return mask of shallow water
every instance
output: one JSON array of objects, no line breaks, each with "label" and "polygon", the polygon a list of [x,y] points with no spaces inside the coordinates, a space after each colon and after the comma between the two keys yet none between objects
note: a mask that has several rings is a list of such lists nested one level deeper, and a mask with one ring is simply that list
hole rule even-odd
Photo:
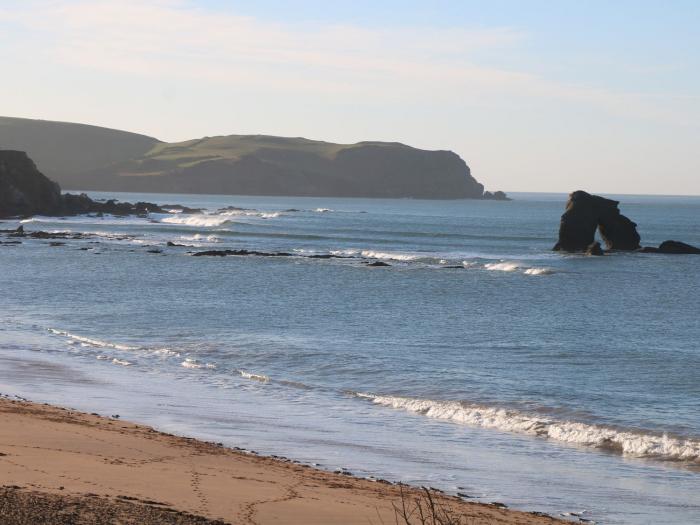
[{"label": "shallow water", "polygon": [[[116,413],[166,429],[323,465],[466,493],[479,499],[558,514],[576,513],[600,523],[692,523],[700,513],[700,298],[700,257],[624,253],[597,258],[551,253],[566,195],[519,194],[513,202],[332,199],[122,194],[124,201],[146,200],[207,208],[201,215],[152,215],[147,218],[36,218],[23,223],[27,230],[89,232],[95,235],[52,248],[46,240],[28,239],[18,246],[0,246],[2,307],[0,390],[93,411]],[[700,245],[700,198],[625,196],[621,210],[638,223],[644,245],[653,245],[670,238]],[[191,257],[189,251],[224,248],[293,253],[292,257]],[[392,266],[372,269],[364,263],[380,260]],[[310,259],[307,255],[341,255],[338,259]],[[216,212],[227,205],[246,209]],[[187,247],[167,247],[168,240]]]}]

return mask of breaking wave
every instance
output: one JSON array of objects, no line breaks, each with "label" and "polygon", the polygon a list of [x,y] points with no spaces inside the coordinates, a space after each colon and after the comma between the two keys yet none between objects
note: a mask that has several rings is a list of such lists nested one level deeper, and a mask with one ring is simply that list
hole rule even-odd
[{"label": "breaking wave", "polygon": [[209,235],[196,234],[192,235],[184,235],[180,236],[180,240],[186,241],[190,241],[199,243],[203,242],[210,243],[216,243],[221,241],[220,238],[215,235]]},{"label": "breaking wave", "polygon": [[627,456],[667,460],[700,462],[700,441],[634,431],[627,431],[572,421],[562,421],[502,408],[482,406],[457,401],[440,401],[403,397],[381,396],[365,393],[355,393],[357,397],[367,399],[375,404],[391,408],[403,410],[433,418],[447,420],[472,426],[528,435],[555,440],[564,443],[614,451]]},{"label": "breaking wave", "polygon": [[351,250],[334,250],[329,252],[333,255],[340,256],[359,256],[372,259],[403,261],[413,261],[421,258],[419,255],[411,254],[396,252],[386,252],[370,250]]},{"label": "breaking wave", "polygon": [[541,268],[536,267],[532,268],[528,268],[523,272],[527,275],[531,275],[535,276],[540,275],[549,275],[554,273],[553,269],[547,268]]},{"label": "breaking wave", "polygon": [[229,222],[230,218],[227,216],[198,214],[200,215],[179,215],[163,218],[161,221],[162,223],[204,227],[214,227],[221,226]]},{"label": "breaking wave", "polygon": [[194,359],[188,358],[181,362],[181,366],[185,368],[194,369],[215,369],[216,365],[209,363],[201,363]]},{"label": "breaking wave", "polygon": [[265,219],[276,218],[282,216],[282,212],[276,211],[271,211],[267,212],[254,210],[249,210],[238,209],[234,210],[221,211],[218,215],[220,216],[227,217],[257,217]]},{"label": "breaking wave", "polygon": [[270,382],[270,377],[265,375],[252,373],[242,370],[238,370],[239,375],[245,379],[249,379],[265,383]]},{"label": "breaking wave", "polygon": [[520,267],[518,263],[508,262],[499,262],[497,263],[488,263],[483,266],[488,270],[495,271],[499,271],[510,272],[517,271]]},{"label": "breaking wave", "polygon": [[118,350],[129,351],[138,350],[141,348],[131,346],[118,344],[85,337],[70,333],[65,331],[49,328],[48,331],[54,334],[68,338],[77,343],[83,344],[81,345],[102,348],[110,348]]},{"label": "breaking wave", "polygon": [[105,361],[110,361],[112,364],[116,364],[122,366],[131,366],[133,363],[129,361],[102,354],[100,354],[96,356],[97,361],[98,360]]},{"label": "breaking wave", "polygon": [[521,271],[523,274],[532,276],[549,275],[555,273],[553,269],[544,267],[526,267],[517,262],[507,261],[502,261],[498,262],[488,263],[484,264],[484,268],[491,271],[514,272]]},{"label": "breaking wave", "polygon": [[[108,348],[116,350],[133,352],[138,351],[148,352],[161,357],[178,357],[180,354],[176,351],[162,347],[153,348],[125,345],[86,337],[74,334],[66,331],[49,328],[48,331],[53,334],[61,336],[69,339],[69,344],[80,345],[84,347],[103,348]],[[108,357],[98,355],[97,358],[99,359]]]}]

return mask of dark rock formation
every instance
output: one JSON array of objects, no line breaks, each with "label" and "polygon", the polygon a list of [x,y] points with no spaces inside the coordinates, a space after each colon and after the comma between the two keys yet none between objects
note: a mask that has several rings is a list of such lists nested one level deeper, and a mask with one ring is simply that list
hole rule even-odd
[{"label": "dark rock formation", "polygon": [[597,241],[588,246],[586,253],[587,255],[598,256],[602,256],[605,254],[604,253],[599,242],[598,243]]},{"label": "dark rock formation", "polygon": [[167,210],[157,204],[146,202],[137,202],[135,205],[127,202],[119,202],[113,199],[102,202],[93,200],[85,194],[65,194],[63,197],[63,207],[64,215],[73,215],[93,213],[102,214],[108,214],[120,216],[135,215],[145,216],[149,213],[167,213]]},{"label": "dark rock formation", "polygon": [[62,213],[63,203],[59,186],[39,172],[34,163],[24,152],[16,151],[0,151],[0,217],[24,216],[38,214],[52,215]]},{"label": "dark rock formation", "polygon": [[482,199],[487,200],[509,201],[513,199],[511,199],[502,191],[494,191],[496,192],[485,191],[482,196]]},{"label": "dark rock formation", "polygon": [[[167,210],[153,203],[141,202],[134,204],[112,200],[102,202],[93,200],[86,195],[62,194],[59,185],[42,174],[24,151],[0,150],[0,217],[16,217],[36,215],[61,216],[93,213],[119,215],[146,215],[150,213],[166,213]],[[182,211],[191,209],[182,207]]]},{"label": "dark rock formation", "polygon": [[640,237],[636,230],[636,224],[620,213],[617,201],[589,194],[579,190],[570,194],[565,213],[561,217],[558,241],[553,250],[572,252],[585,252],[595,241],[596,228],[600,230],[600,234],[608,249],[630,251],[639,249]]},{"label": "dark rock formation", "polygon": [[377,261],[373,262],[367,263],[367,266],[370,267],[390,267],[391,265],[385,262],[380,261]]},{"label": "dark rock formation", "polygon": [[617,201],[611,201],[616,203],[614,212],[610,209],[610,213],[601,216],[599,224],[599,232],[608,249],[612,250],[629,251],[640,249],[640,237],[637,231],[635,223],[625,216],[621,214],[617,208]]},{"label": "dark rock formation", "polygon": [[656,247],[645,247],[641,249],[642,252],[647,253],[677,254],[700,254],[700,248],[678,241],[668,240],[661,243],[658,248]]},{"label": "dark rock formation", "polygon": [[192,253],[192,256],[249,256],[274,257],[293,257],[295,254],[284,252],[263,252],[252,250],[247,250],[243,249],[235,250],[225,249],[227,250],[209,250]]}]

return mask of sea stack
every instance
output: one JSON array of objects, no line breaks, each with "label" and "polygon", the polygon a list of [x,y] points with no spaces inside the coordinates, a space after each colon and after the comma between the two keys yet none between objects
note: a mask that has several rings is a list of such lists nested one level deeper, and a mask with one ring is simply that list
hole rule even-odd
[{"label": "sea stack", "polygon": [[595,234],[597,229],[608,250],[631,251],[640,249],[640,237],[636,229],[636,224],[620,213],[618,201],[590,194],[580,190],[570,194],[565,211],[560,220],[559,239],[553,249],[557,251],[576,252],[586,252],[595,242]]}]

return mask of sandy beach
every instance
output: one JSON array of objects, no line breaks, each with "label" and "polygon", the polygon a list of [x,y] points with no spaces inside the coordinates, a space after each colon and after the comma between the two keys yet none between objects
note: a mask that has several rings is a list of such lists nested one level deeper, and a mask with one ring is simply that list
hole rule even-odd
[{"label": "sandy beach", "polygon": [[[245,524],[395,524],[394,505],[400,505],[402,489],[408,502],[422,493],[418,489],[322,471],[284,459],[265,457],[188,438],[174,436],[112,417],[103,417],[53,406],[3,398],[0,402],[0,519],[2,525],[19,524],[167,523],[180,524],[228,523]],[[560,522],[549,517],[506,509],[495,505],[467,502],[457,498],[434,493],[439,505],[469,524],[540,524]]]}]

